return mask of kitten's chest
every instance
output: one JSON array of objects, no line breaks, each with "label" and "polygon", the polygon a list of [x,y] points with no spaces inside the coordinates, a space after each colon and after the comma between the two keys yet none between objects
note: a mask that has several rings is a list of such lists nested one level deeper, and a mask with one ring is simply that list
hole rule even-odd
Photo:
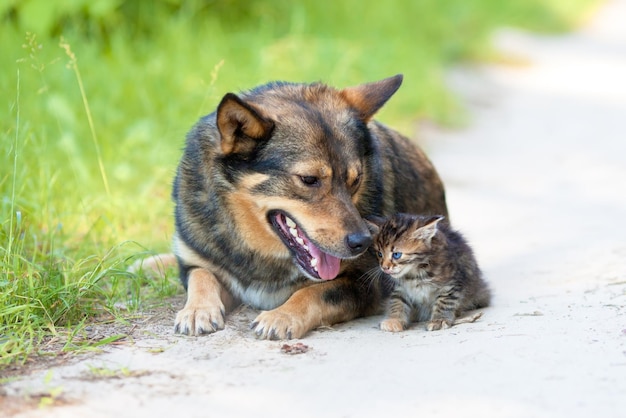
[{"label": "kitten's chest", "polygon": [[409,286],[408,288],[405,286],[407,293],[413,304],[422,306],[425,305],[432,305],[436,298],[437,291],[437,287],[427,283],[419,283],[421,284],[413,285]]}]

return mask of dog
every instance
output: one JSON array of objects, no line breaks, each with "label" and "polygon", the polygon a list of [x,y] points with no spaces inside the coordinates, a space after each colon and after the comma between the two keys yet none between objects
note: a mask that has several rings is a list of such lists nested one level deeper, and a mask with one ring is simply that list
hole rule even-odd
[{"label": "dog", "polygon": [[363,217],[388,216],[397,212],[448,215],[443,184],[435,169],[421,149],[397,132],[371,119],[401,86],[403,76],[397,76],[340,90],[321,83],[303,84],[284,82],[273,82],[239,94],[228,93],[221,100],[216,111],[200,119],[187,135],[186,145],[174,179],[175,229],[173,248],[187,295],[186,303],[175,319],[175,332],[190,335],[210,334],[224,328],[226,314],[241,303],[262,311],[250,326],[260,339],[285,339],[300,338],[315,328],[381,312],[382,301],[388,292],[383,283],[368,282],[368,272],[377,266],[377,261],[367,250],[373,240]]}]

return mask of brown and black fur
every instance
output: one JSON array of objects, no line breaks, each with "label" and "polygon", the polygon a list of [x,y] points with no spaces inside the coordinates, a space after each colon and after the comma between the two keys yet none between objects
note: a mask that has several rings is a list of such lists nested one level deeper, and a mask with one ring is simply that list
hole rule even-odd
[{"label": "brown and black fur", "polygon": [[386,317],[380,324],[381,329],[394,332],[402,331],[413,321],[427,321],[426,328],[430,331],[448,328],[457,323],[471,322],[480,316],[475,316],[469,320],[458,317],[464,312],[488,306],[490,302],[491,294],[471,248],[461,234],[450,227],[444,220],[444,216],[424,216],[399,213],[387,219],[371,218],[370,227],[375,236],[372,248],[378,259],[381,271],[397,283],[388,303]]},{"label": "brown and black fur", "polygon": [[[241,302],[263,311],[251,326],[258,337],[274,339],[298,338],[315,328],[378,312],[383,291],[380,286],[364,286],[361,277],[377,263],[366,251],[373,239],[362,217],[373,215],[389,215],[398,211],[447,214],[443,185],[433,167],[422,151],[398,133],[371,119],[400,86],[403,76],[396,76],[381,81],[339,90],[320,83],[306,84],[274,82],[238,95],[230,93],[223,98],[216,111],[200,119],[187,136],[186,146],[174,181],[175,223],[174,251],[180,267],[181,279],[189,294],[186,304],[176,317],[175,331],[196,336],[224,328],[224,315],[230,309]],[[301,247],[284,234],[288,218],[297,223],[294,229],[305,244]],[[316,248],[325,253],[317,267],[324,274],[311,270],[309,257]]]}]

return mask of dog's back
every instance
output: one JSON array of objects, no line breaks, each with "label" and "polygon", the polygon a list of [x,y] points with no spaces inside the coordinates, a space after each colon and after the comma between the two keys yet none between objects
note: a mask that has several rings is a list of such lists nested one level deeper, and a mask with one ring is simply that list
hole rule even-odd
[{"label": "dog's back", "polygon": [[416,213],[448,216],[444,187],[434,167],[425,154],[418,146],[397,132],[380,123],[374,121],[369,124],[370,130],[379,143],[383,168],[384,193],[382,197],[383,205],[382,215],[389,216],[395,213]]}]

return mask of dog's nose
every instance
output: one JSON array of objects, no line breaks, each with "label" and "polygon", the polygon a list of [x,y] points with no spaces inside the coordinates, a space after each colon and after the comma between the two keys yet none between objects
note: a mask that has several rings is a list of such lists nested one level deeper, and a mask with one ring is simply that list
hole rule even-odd
[{"label": "dog's nose", "polygon": [[369,234],[358,233],[355,233],[347,235],[346,240],[347,245],[351,249],[353,253],[357,254],[364,251],[369,247],[372,242],[372,236]]}]

